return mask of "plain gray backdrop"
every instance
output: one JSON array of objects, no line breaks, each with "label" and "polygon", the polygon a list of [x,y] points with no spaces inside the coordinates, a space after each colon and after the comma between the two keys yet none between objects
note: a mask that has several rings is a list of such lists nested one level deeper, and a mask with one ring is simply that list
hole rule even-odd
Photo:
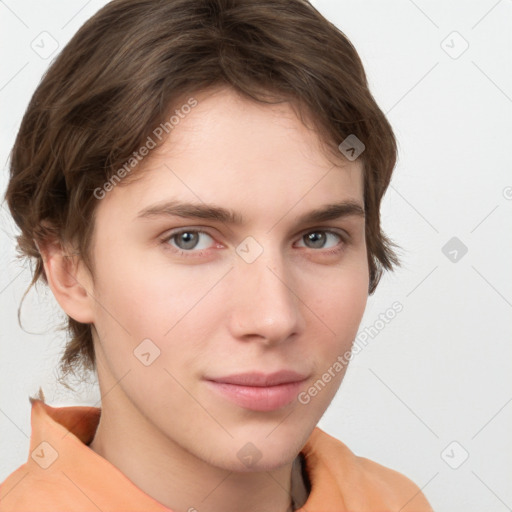
[{"label": "plain gray backdrop", "polygon": [[[318,426],[345,442],[354,452],[406,474],[419,485],[437,512],[512,511],[512,321],[512,1],[338,0],[316,0],[313,4],[349,37],[362,58],[374,96],[394,128],[399,144],[399,159],[391,185],[383,203],[383,227],[390,237],[401,246],[402,268],[384,277],[374,296],[370,297],[360,330],[368,333],[368,343],[353,359],[339,392]],[[31,290],[21,309],[23,329],[18,325],[17,310],[31,276],[30,267],[15,260],[15,227],[4,202],[0,214],[0,482],[29,457],[30,409],[28,397],[42,387],[49,405],[60,406],[77,404],[100,405],[96,386],[83,386],[76,395],[57,385],[55,370],[66,336],[56,329],[63,316],[48,289]],[[8,157],[25,108],[49,63],[83,23],[107,2],[103,0],[31,1],[4,0],[0,2],[1,63],[0,68],[1,191],[3,197],[8,177]],[[397,300],[404,308],[386,324],[379,320]]]}]

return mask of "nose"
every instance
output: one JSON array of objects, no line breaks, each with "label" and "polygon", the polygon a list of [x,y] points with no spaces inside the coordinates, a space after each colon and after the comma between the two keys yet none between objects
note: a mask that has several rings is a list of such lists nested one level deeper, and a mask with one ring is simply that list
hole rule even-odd
[{"label": "nose", "polygon": [[278,250],[271,251],[266,247],[262,253],[253,263],[248,263],[241,258],[237,258],[232,276],[232,292],[229,302],[229,325],[232,335],[237,339],[248,341],[256,340],[267,345],[274,345],[284,342],[294,335],[298,335],[304,330],[305,322],[302,311],[302,300],[296,288],[299,283],[294,278],[292,269],[286,267],[286,263]]}]

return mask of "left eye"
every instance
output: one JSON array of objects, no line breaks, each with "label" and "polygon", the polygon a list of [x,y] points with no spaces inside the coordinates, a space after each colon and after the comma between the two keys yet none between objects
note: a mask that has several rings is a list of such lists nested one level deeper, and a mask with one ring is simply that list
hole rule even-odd
[{"label": "left eye", "polygon": [[343,240],[342,236],[336,232],[325,230],[316,230],[308,233],[302,236],[300,239],[312,244],[312,246],[308,246],[309,248],[318,249],[323,249],[335,247],[337,245],[336,242],[333,246],[327,247],[324,246],[328,236],[334,236],[339,240]]}]

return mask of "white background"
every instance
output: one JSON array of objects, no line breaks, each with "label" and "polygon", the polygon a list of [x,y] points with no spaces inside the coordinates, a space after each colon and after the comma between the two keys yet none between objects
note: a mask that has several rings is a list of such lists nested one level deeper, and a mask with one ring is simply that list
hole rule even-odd
[{"label": "white background", "polygon": [[[462,1],[362,0],[318,0],[313,4],[349,37],[363,60],[375,98],[391,122],[399,142],[399,161],[383,207],[383,228],[402,248],[403,268],[384,277],[369,303],[359,331],[381,325],[375,321],[398,300],[404,309],[377,333],[353,360],[342,387],[318,426],[345,442],[355,452],[406,474],[420,486],[437,512],[512,511],[512,321],[512,0]],[[63,317],[48,290],[30,291],[21,311],[24,330],[18,325],[17,310],[30,278],[30,268],[15,261],[15,228],[4,202],[0,211],[0,482],[29,456],[30,408],[28,397],[42,386],[48,403],[57,406],[79,404],[99,405],[99,391],[88,386],[75,396],[55,383],[55,370],[65,338],[55,327]],[[45,30],[63,47],[83,22],[104,5],[104,1],[0,1],[1,37],[0,92],[1,111],[0,192],[4,193],[8,175],[8,155],[24,111],[40,79],[55,54],[43,60],[30,45]],[[455,236],[469,251],[452,262],[441,250]],[[460,467],[453,469],[462,459],[466,452],[470,455]]]}]

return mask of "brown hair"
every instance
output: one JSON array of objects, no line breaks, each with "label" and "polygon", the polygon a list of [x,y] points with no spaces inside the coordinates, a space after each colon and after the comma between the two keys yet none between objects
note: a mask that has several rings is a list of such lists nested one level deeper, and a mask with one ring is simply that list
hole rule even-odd
[{"label": "brown hair", "polygon": [[[167,121],[171,107],[181,98],[212,87],[225,85],[254,100],[269,103],[272,96],[305,108],[332,151],[342,156],[337,146],[349,135],[354,135],[366,145],[360,157],[364,165],[364,199],[366,214],[366,238],[370,279],[369,294],[374,292],[384,269],[389,270],[400,263],[380,225],[380,202],[388,186],[396,162],[397,148],[392,128],[370,93],[362,63],[356,51],[344,34],[304,0],[114,0],[105,6],[83,25],[50,66],[33,96],[24,116],[11,154],[10,177],[6,197],[12,216],[21,230],[18,242],[20,254],[36,260],[31,286],[40,279],[47,283],[42,259],[35,242],[55,239],[65,244],[73,244],[87,267],[93,271],[89,250],[98,198],[94,191],[105,185],[146,141],[156,127]],[[71,336],[61,360],[61,369],[68,373],[81,367],[92,370],[95,366],[91,327],[68,317],[67,327]]]}]

